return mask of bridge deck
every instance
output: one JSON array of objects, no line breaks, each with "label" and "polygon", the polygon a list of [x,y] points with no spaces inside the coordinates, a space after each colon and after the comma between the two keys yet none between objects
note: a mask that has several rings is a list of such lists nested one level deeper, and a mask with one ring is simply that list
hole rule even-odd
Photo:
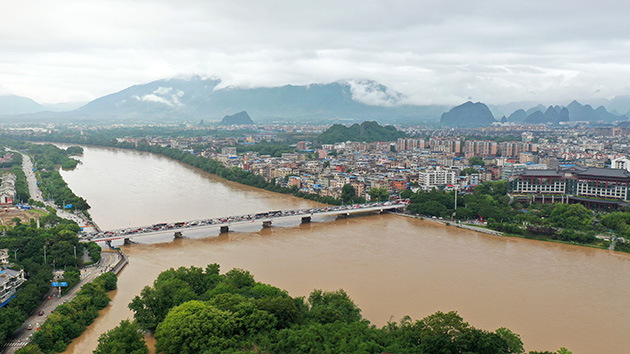
[{"label": "bridge deck", "polygon": [[360,213],[392,210],[407,207],[406,201],[399,202],[390,202],[363,204],[357,204],[345,206],[336,206],[332,207],[268,212],[202,220],[197,220],[186,222],[157,224],[149,226],[127,228],[100,232],[94,236],[88,236],[87,240],[98,242],[103,241],[109,241],[123,239],[132,239],[140,237],[173,234],[178,231],[193,230],[212,229],[242,225],[250,225],[255,222],[259,222],[263,223],[276,221],[318,217],[345,215]]}]

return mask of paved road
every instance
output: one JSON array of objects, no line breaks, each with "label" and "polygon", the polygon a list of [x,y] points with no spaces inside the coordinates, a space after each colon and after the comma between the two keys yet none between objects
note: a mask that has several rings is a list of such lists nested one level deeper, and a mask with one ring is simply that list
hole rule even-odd
[{"label": "paved road", "polygon": [[[22,154],[23,158],[23,162],[22,167],[27,179],[27,181],[31,198],[37,201],[44,202],[46,205],[56,209],[59,217],[74,221],[79,225],[84,228],[84,233],[90,234],[98,232],[91,226],[89,220],[79,215],[60,208],[50,201],[44,201],[41,190],[37,184],[37,180],[35,172],[33,172],[33,164],[29,156],[25,154]],[[15,151],[13,152],[17,153],[19,152]]]},{"label": "paved road", "polygon": [[[80,282],[65,294],[59,297],[57,291],[53,291],[49,299],[45,300],[23,324],[13,333],[12,338],[4,347],[3,354],[12,354],[18,349],[24,346],[30,342],[30,337],[42,323],[43,324],[47,317],[57,306],[73,299],[83,285],[93,280],[104,272],[112,268],[117,264],[120,259],[119,255],[112,251],[103,251],[101,260],[98,265],[93,267],[82,270]],[[32,330],[27,329],[28,324],[32,326]],[[42,311],[43,315],[38,314]]]},{"label": "paved road", "polygon": [[[80,282],[73,287],[70,291],[60,297],[57,291],[51,291],[50,297],[44,301],[40,305],[34,312],[12,335],[12,340],[8,341],[3,348],[0,348],[2,354],[11,354],[30,342],[30,337],[46,319],[47,317],[57,306],[73,299],[82,286],[115,266],[120,259],[119,255],[112,251],[104,251],[98,265],[88,268],[82,270]],[[44,202],[41,191],[38,186],[31,159],[28,155],[22,153],[23,159],[23,170],[26,175],[30,194],[33,199],[39,201]],[[57,210],[57,215],[63,218],[76,221],[79,225],[86,225],[87,221],[79,216],[59,208],[47,200],[46,204]],[[92,227],[87,230],[87,232],[95,232]],[[29,325],[33,328],[30,330],[26,329]],[[43,311],[43,316],[38,314]]]}]

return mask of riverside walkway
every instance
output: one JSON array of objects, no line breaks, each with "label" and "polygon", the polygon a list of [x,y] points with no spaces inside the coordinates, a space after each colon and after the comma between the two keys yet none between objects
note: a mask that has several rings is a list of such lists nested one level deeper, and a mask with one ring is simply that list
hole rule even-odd
[{"label": "riverside walkway", "polygon": [[184,222],[170,223],[163,223],[146,226],[135,227],[105,231],[86,236],[83,240],[99,242],[104,241],[124,240],[126,244],[130,243],[132,239],[141,237],[171,234],[176,238],[180,238],[186,230],[213,229],[219,229],[221,233],[228,232],[232,227],[240,225],[250,225],[256,222],[261,222],[263,227],[271,227],[273,221],[298,219],[303,223],[309,223],[312,218],[329,216],[346,217],[352,214],[374,212],[378,213],[400,209],[404,209],[409,204],[407,200],[337,206],[306,209],[270,211],[254,214],[250,214]]}]

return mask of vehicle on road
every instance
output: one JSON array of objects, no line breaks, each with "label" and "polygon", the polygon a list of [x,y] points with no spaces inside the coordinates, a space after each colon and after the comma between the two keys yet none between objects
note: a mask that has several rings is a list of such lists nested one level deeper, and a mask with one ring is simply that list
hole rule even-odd
[{"label": "vehicle on road", "polygon": [[32,330],[33,328],[34,327],[30,324],[28,325],[27,325],[26,329],[28,330]]},{"label": "vehicle on road", "polygon": [[42,310],[40,311],[39,311],[38,315],[41,316],[45,315],[44,314],[44,311]]}]

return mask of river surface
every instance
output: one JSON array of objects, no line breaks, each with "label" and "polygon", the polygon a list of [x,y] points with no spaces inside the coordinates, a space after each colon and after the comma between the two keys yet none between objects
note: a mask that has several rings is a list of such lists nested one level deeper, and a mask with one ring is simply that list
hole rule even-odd
[{"label": "river surface", "polygon": [[[287,289],[292,296],[306,296],[315,288],[328,290],[345,289],[363,311],[363,316],[379,326],[407,315],[419,319],[437,311],[456,311],[473,326],[489,330],[506,327],[521,335],[527,350],[555,350],[564,345],[577,354],[626,354],[630,345],[630,309],[627,298],[630,293],[630,257],[625,254],[574,246],[487,235],[412,218],[385,214],[341,219],[314,220],[311,224],[285,223],[267,229],[255,224],[220,236],[217,231],[182,239],[149,237],[140,239],[142,243],[123,247],[131,262],[119,275],[119,289],[112,293],[112,302],[82,336],[76,339],[65,353],[89,353],[96,347],[98,336],[133,315],[126,305],[163,270],[174,267],[219,263],[223,272],[236,267],[249,270],[257,280]],[[292,209],[315,206],[312,202],[232,183],[163,157],[135,151],[86,147],[81,163],[75,171],[62,171],[63,177],[75,193],[87,199],[92,207],[90,213],[101,228],[106,229],[191,220],[282,209]]]}]

